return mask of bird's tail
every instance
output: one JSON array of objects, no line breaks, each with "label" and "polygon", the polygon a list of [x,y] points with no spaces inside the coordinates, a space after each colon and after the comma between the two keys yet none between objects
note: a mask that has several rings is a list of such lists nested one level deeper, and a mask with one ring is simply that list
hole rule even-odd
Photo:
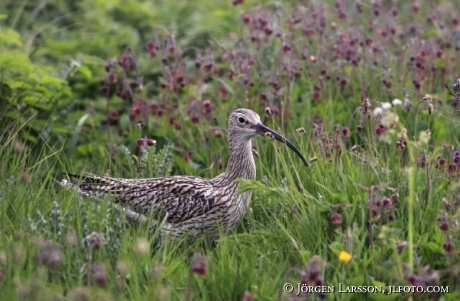
[{"label": "bird's tail", "polygon": [[64,173],[67,179],[62,179],[61,185],[71,188],[75,188],[81,193],[92,197],[101,196],[109,194],[118,194],[120,190],[116,188],[119,187],[119,180],[117,179],[104,176],[99,176],[92,174],[79,175]]},{"label": "bird's tail", "polygon": [[[102,198],[108,195],[115,195],[114,203],[124,203],[123,195],[125,186],[122,182],[122,179],[112,178],[105,176],[100,176],[92,174],[79,175],[64,173],[67,179],[62,179],[61,185],[77,190],[80,193],[96,199]],[[136,212],[127,207],[122,207],[121,210],[124,211],[129,221],[134,222],[147,222],[148,218],[144,214]]]}]

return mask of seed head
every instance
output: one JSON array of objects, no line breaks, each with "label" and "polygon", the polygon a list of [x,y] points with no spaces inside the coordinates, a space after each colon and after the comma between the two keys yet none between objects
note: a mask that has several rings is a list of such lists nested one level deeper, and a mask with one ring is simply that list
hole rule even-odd
[{"label": "seed head", "polygon": [[26,184],[30,183],[31,179],[31,175],[30,175],[29,171],[24,171],[21,176],[21,183]]},{"label": "seed head", "polygon": [[147,50],[153,50],[155,49],[155,45],[153,41],[148,41],[145,46]]},{"label": "seed head", "polygon": [[369,37],[370,38],[367,38],[365,42],[367,46],[372,47],[374,46],[374,41],[373,39]]},{"label": "seed head", "polygon": [[340,214],[336,212],[332,214],[331,219],[332,224],[337,225],[342,223],[342,218]]},{"label": "seed head", "polygon": [[147,144],[148,146],[152,146],[156,145],[156,141],[152,139],[147,139]]},{"label": "seed head", "polygon": [[175,45],[171,45],[168,49],[168,52],[172,55],[174,55],[178,53],[179,51],[178,47],[176,46],[178,45],[173,44]]},{"label": "seed head", "polygon": [[22,142],[18,140],[17,139],[14,143],[13,148],[16,153],[21,153],[23,151],[24,147]]},{"label": "seed head", "polygon": [[196,253],[195,252],[192,259],[191,272],[194,273],[195,273],[201,276],[205,276],[207,273],[207,264],[204,257],[200,254]]},{"label": "seed head", "polygon": [[452,239],[448,239],[448,241],[446,241],[443,245],[443,247],[447,253],[451,254],[455,253],[454,252],[455,247],[452,241],[450,240]]},{"label": "seed head", "polygon": [[102,245],[102,237],[98,233],[94,231],[89,235],[86,238],[88,245],[91,249],[100,250],[100,249]]},{"label": "seed head", "polygon": [[132,113],[135,115],[141,114],[140,113],[140,108],[138,106],[134,106],[132,109]]},{"label": "seed head", "polygon": [[434,108],[433,104],[430,103],[428,106],[428,110],[430,116],[431,115],[434,113]]},{"label": "seed head", "polygon": [[218,92],[221,97],[224,98],[228,95],[228,91],[224,88],[220,88]]},{"label": "seed head", "polygon": [[135,250],[137,254],[142,256],[148,254],[148,253],[150,249],[150,244],[147,239],[143,238],[141,238],[137,240]]},{"label": "seed head", "polygon": [[443,198],[442,201],[445,207],[446,211],[449,211],[451,209],[451,205],[449,201],[445,198]]},{"label": "seed head", "polygon": [[264,134],[265,138],[267,138],[273,140],[274,138],[273,134],[269,132],[267,132]]},{"label": "seed head", "polygon": [[87,301],[91,300],[91,292],[89,288],[87,287],[78,287],[69,292],[69,300],[83,301]]},{"label": "seed head", "polygon": [[158,103],[155,102],[151,104],[150,108],[152,113],[156,113],[158,111],[159,107]]},{"label": "seed head", "polygon": [[439,228],[442,230],[440,231],[447,232],[449,230],[449,226],[448,222],[444,220],[445,221],[441,221],[439,225]]},{"label": "seed head", "polygon": [[447,163],[447,160],[446,159],[441,157],[440,159],[439,157],[439,166],[441,167],[445,167]]},{"label": "seed head", "polygon": [[195,68],[200,69],[202,65],[202,62],[200,58],[197,58],[194,63],[195,67]]},{"label": "seed head", "polygon": [[206,108],[210,108],[211,106],[211,102],[208,100],[204,100],[203,102],[203,106]]},{"label": "seed head", "polygon": [[160,117],[164,116],[164,110],[162,109],[158,109],[157,112],[158,117]]},{"label": "seed head", "polygon": [[296,132],[299,134],[306,134],[306,131],[303,127],[301,128],[296,129]]},{"label": "seed head", "polygon": [[314,91],[313,98],[314,100],[319,101],[321,98],[321,93],[317,91],[315,93]]},{"label": "seed head", "polygon": [[104,85],[101,91],[103,94],[103,95],[108,96],[110,91],[110,87],[108,85]]},{"label": "seed head", "polygon": [[385,133],[385,128],[379,127],[376,129],[376,132],[377,136],[383,136]]},{"label": "seed head", "polygon": [[250,15],[246,14],[245,13],[242,17],[242,21],[246,24],[248,25],[252,24],[253,20],[253,19]]},{"label": "seed head", "polygon": [[146,145],[146,140],[143,138],[138,138],[137,141],[138,146],[141,148],[145,147]]},{"label": "seed head", "polygon": [[173,69],[171,72],[171,76],[176,79],[181,78],[183,75],[182,71],[178,69]]},{"label": "seed head", "polygon": [[291,45],[287,43],[283,43],[282,47],[282,51],[285,53],[288,53],[292,51],[292,49]]},{"label": "seed head", "polygon": [[268,97],[266,93],[261,93],[260,97],[260,101],[263,103],[265,103],[267,101]]},{"label": "seed head", "polygon": [[247,291],[246,290],[242,299],[242,301],[254,301],[254,297],[252,296],[250,292]]},{"label": "seed head", "polygon": [[213,67],[213,63],[209,63],[203,66],[203,70],[206,72],[208,72],[212,71]]},{"label": "seed head", "polygon": [[55,269],[57,267],[61,264],[63,260],[63,256],[60,248],[58,245],[51,243],[47,242],[41,249],[36,258],[36,261],[40,264],[44,265],[51,269]]},{"label": "seed head", "polygon": [[106,72],[110,72],[114,64],[116,64],[117,60],[116,58],[114,58],[107,60],[106,63],[105,68]]},{"label": "seed head", "polygon": [[106,285],[107,281],[107,275],[105,265],[102,263],[95,263],[93,267],[93,279],[95,284],[100,287],[104,287]]},{"label": "seed head", "polygon": [[117,270],[119,275],[123,277],[127,277],[129,276],[130,268],[129,263],[126,261],[119,261],[117,264]]},{"label": "seed head", "polygon": [[64,238],[64,246],[68,248],[72,248],[76,246],[77,242],[77,238],[74,232],[68,232]]},{"label": "seed head", "polygon": [[128,63],[129,63],[129,56],[127,54],[123,54],[120,58],[120,62],[122,65]]},{"label": "seed head", "polygon": [[110,73],[108,78],[108,82],[111,83],[116,83],[117,81],[117,77],[114,73]]},{"label": "seed head", "polygon": [[269,116],[273,115],[272,114],[271,108],[270,107],[266,107],[265,109],[265,113]]},{"label": "seed head", "polygon": [[398,254],[401,254],[404,249],[408,244],[407,240],[402,242],[397,245],[397,248]]},{"label": "seed head", "polygon": [[390,199],[386,197],[385,197],[382,202],[383,206],[388,209],[391,208],[392,208],[392,203],[391,199]]},{"label": "seed head", "polygon": [[112,111],[109,116],[110,119],[113,120],[118,120],[119,116],[119,112],[117,111]]},{"label": "seed head", "polygon": [[192,156],[188,155],[187,155],[183,157],[186,162],[189,163],[193,161],[193,160]]}]

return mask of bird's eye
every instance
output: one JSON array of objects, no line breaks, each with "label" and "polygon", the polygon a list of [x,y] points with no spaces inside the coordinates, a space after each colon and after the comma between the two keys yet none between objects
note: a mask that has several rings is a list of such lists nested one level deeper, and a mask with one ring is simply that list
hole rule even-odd
[{"label": "bird's eye", "polygon": [[246,122],[245,118],[241,117],[238,118],[239,123],[244,124]]}]

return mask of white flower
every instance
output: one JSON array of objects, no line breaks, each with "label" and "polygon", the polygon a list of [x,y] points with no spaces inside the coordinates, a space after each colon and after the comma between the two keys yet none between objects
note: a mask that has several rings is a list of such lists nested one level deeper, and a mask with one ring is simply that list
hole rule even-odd
[{"label": "white flower", "polygon": [[392,102],[393,106],[400,105],[404,104],[403,103],[402,100],[401,100],[397,98],[395,98]]},{"label": "white flower", "polygon": [[391,103],[387,102],[385,102],[381,104],[382,108],[382,109],[386,110],[391,109],[392,106]]},{"label": "white flower", "polygon": [[378,116],[378,115],[382,114],[383,110],[381,107],[378,107],[373,110],[373,114],[374,116]]}]

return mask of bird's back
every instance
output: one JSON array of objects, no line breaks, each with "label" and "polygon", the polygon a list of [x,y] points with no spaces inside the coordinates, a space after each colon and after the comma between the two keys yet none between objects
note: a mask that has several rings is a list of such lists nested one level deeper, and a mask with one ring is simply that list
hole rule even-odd
[{"label": "bird's back", "polygon": [[69,187],[76,187],[80,193],[93,197],[112,195],[115,202],[132,211],[147,217],[151,214],[154,214],[151,232],[154,231],[160,222],[165,222],[162,226],[162,237],[170,235],[178,239],[184,235],[188,235],[194,239],[204,234],[211,239],[217,239],[220,230],[228,233],[236,226],[244,215],[246,204],[249,200],[250,194],[237,195],[237,183],[233,182],[226,186],[217,185],[213,180],[194,176],[175,176],[145,179],[133,179],[113,178],[88,174],[82,177],[69,174],[69,181],[64,180],[62,184]]}]

